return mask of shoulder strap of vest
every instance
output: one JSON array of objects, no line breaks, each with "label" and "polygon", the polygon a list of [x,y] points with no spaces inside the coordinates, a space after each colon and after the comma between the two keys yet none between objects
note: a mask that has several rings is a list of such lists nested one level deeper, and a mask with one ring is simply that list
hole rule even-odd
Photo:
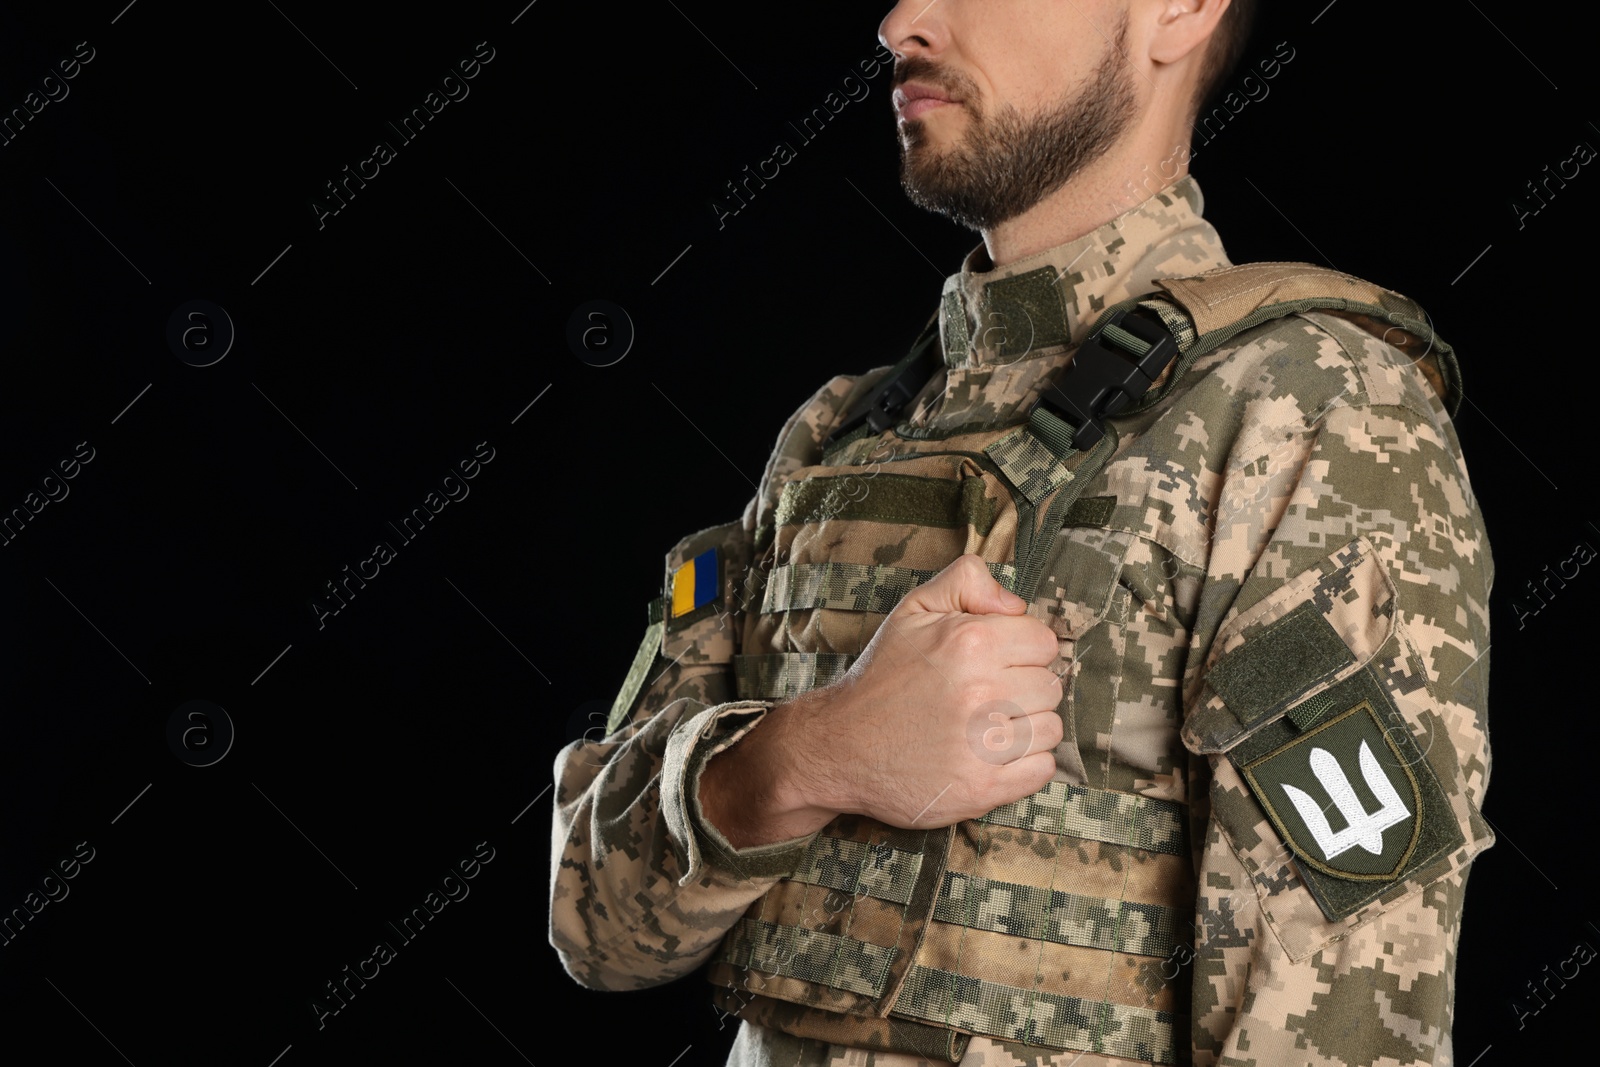
[{"label": "shoulder strap of vest", "polygon": [[944,366],[942,348],[937,344],[939,315],[935,312],[906,356],[893,366],[880,382],[853,408],[823,443],[824,452],[863,436],[879,433],[896,424],[904,410],[921,390]]},{"label": "shoulder strap of vest", "polygon": [[[1029,417],[1031,431],[1059,454],[1088,448],[1102,436],[1101,421],[1111,415],[1136,411],[1157,401],[1195,360],[1255,326],[1297,312],[1319,310],[1336,314],[1403,352],[1425,376],[1454,418],[1463,397],[1458,363],[1450,346],[1437,336],[1423,308],[1402,295],[1350,275],[1305,263],[1255,263],[1221,268],[1191,277],[1157,280],[1162,290],[1116,304],[1102,315],[1067,368],[1044,391]],[[1165,387],[1152,393],[1153,382],[1175,361]]]},{"label": "shoulder strap of vest", "polygon": [[[1454,418],[1463,396],[1458,362],[1451,347],[1436,335],[1423,308],[1401,294],[1328,268],[1291,262],[1247,264],[1216,269],[1197,276],[1157,280],[1161,290],[1115,304],[1102,315],[1064,372],[1045,389],[1029,417],[1031,430],[1059,455],[1088,448],[1103,435],[1102,419],[1151,404],[1167,389],[1151,392],[1154,383],[1173,362],[1169,386],[1199,357],[1257,325],[1297,312],[1319,310],[1337,314],[1405,353],[1429,381]],[[824,443],[827,449],[868,433],[879,433],[896,423],[908,404],[944,365],[936,342],[937,313],[909,352]]]},{"label": "shoulder strap of vest", "polygon": [[1213,270],[1194,277],[1157,280],[1167,300],[1181,308],[1196,337],[1190,345],[1179,344],[1186,359],[1210,351],[1246,330],[1277,317],[1316,309],[1335,313],[1405,353],[1426,376],[1454,418],[1463,398],[1460,369],[1452,348],[1437,336],[1425,311],[1411,299],[1370,282],[1330,269],[1301,262],[1249,264]]}]

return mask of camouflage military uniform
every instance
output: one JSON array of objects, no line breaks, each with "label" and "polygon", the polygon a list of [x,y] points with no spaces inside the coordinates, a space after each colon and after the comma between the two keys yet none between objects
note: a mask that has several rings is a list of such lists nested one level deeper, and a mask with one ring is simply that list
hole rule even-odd
[{"label": "camouflage military uniform", "polygon": [[[1485,700],[1492,559],[1447,410],[1415,346],[1402,353],[1351,312],[1308,310],[1255,325],[1198,358],[1090,450],[1055,455],[1009,427],[1110,305],[1228,263],[1189,178],[1088,235],[994,271],[980,246],[944,287],[937,334],[947,370],[917,397],[906,425],[823,452],[824,441],[880,373],[832,379],[788,423],[743,520],[684,539],[668,557],[668,592],[631,677],[646,681],[605,739],[575,742],[558,756],[550,937],[572,976],[592,988],[639,989],[707,968],[722,1004],[744,1017],[731,1062],[742,1065],[962,1063],[966,1065],[1449,1063],[1455,951],[1468,863],[1494,840],[1478,812],[1489,773]],[[1065,733],[1050,787],[937,838],[843,817],[817,837],[736,851],[699,813],[698,771],[784,697],[839,677],[903,593],[964,552],[977,552],[1059,635]],[[672,581],[717,551],[715,598],[674,604]],[[954,463],[947,487],[929,491],[897,472]],[[953,521],[928,511],[941,492]]]}]

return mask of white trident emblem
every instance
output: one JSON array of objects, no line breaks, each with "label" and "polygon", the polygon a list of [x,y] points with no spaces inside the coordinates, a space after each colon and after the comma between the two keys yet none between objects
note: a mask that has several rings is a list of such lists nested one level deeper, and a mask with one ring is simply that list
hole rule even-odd
[{"label": "white trident emblem", "polygon": [[1308,794],[1292,785],[1281,784],[1329,861],[1358,844],[1372,855],[1381,855],[1383,848],[1383,831],[1411,816],[1364,739],[1359,750],[1359,763],[1366,783],[1381,804],[1377,812],[1366,812],[1347,775],[1334,756],[1323,748],[1313,748],[1309,758],[1310,767],[1348,825],[1345,829],[1334,833],[1324,812]]}]

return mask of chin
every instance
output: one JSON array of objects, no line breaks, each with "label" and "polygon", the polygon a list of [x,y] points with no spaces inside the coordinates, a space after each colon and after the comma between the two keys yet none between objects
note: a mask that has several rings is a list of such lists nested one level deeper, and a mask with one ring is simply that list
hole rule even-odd
[{"label": "chin", "polygon": [[[930,125],[929,119],[920,117],[897,124],[899,139],[902,145],[919,146],[935,143],[940,136],[934,132],[936,125]],[[945,137],[953,141],[963,135],[958,131],[947,130]],[[939,110],[948,112],[956,109],[950,106]]]}]

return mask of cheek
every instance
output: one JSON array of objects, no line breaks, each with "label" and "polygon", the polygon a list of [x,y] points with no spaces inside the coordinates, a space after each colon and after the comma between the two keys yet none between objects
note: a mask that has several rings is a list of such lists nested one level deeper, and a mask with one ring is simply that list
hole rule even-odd
[{"label": "cheek", "polygon": [[1051,39],[1043,30],[1036,35],[1024,28],[1017,40],[1030,42],[1020,54],[1013,45],[1010,55],[1000,50],[990,68],[994,76],[996,98],[1006,100],[1028,115],[1035,115],[1060,109],[1065,102],[1078,99],[1093,80],[1092,75],[1100,60],[1098,53],[1092,53],[1088,42],[1079,40],[1066,49],[1051,49],[1042,42]]}]

